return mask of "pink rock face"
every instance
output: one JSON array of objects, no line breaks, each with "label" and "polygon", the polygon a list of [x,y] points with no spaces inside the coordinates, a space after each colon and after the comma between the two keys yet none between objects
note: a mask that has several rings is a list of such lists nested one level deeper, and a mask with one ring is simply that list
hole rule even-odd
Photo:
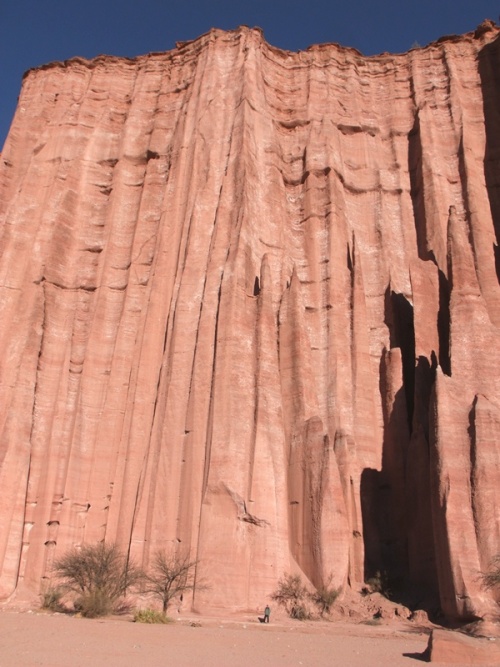
[{"label": "pink rock face", "polygon": [[486,665],[490,667],[500,664],[500,647],[498,637],[490,640],[483,638],[473,638],[461,633],[434,629],[430,635],[428,647],[428,655],[429,661],[441,664],[462,665],[472,666],[475,665]]},{"label": "pink rock face", "polygon": [[500,229],[500,78],[500,40],[496,26],[486,23],[475,32],[398,55],[365,56],[329,43],[297,54],[270,48],[258,30],[214,31],[171,52],[131,60],[107,57],[56,63],[27,73],[0,166],[0,527],[0,594],[3,599],[22,589],[37,592],[50,581],[52,560],[81,542],[115,541],[146,567],[157,549],[174,546],[199,560],[197,575],[211,586],[194,592],[194,608],[260,609],[284,573],[297,571],[317,587],[332,575],[332,586],[358,588],[378,571],[415,590],[438,595],[445,614],[458,618],[482,617],[495,607],[491,592],[483,591],[478,575],[500,550],[500,293],[495,260]]}]

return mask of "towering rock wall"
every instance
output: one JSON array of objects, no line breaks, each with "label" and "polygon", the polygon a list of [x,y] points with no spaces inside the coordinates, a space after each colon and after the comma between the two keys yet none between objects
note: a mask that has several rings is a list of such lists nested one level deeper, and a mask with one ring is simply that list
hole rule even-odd
[{"label": "towering rock wall", "polygon": [[403,54],[365,58],[353,50],[325,44],[295,54],[271,48],[258,30],[214,31],[173,51],[130,60],[106,57],[52,64],[27,73],[0,167],[0,489],[0,592],[4,599],[23,587],[36,592],[50,580],[53,559],[81,542],[116,541],[144,566],[159,548],[175,548],[199,560],[197,575],[212,585],[194,593],[194,607],[252,608],[262,604],[284,572],[300,572],[317,586],[332,573],[334,585],[355,587],[378,570],[438,595],[449,616],[465,618],[486,614],[494,604],[477,579],[500,548],[500,294],[495,261],[500,223],[499,169],[500,151],[500,37],[494,24],[483,24],[476,32]]}]

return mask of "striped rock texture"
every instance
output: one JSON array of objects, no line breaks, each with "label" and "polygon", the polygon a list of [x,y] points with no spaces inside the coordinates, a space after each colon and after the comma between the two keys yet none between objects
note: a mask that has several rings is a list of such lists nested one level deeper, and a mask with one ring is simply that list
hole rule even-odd
[{"label": "striped rock texture", "polygon": [[213,31],[172,51],[130,59],[106,57],[52,64],[27,72],[13,123],[0,160],[0,593],[4,600],[22,591],[39,592],[50,580],[53,560],[82,542],[114,541],[146,567],[157,549],[174,548],[198,560],[197,576],[211,586],[194,591],[193,608],[251,609],[262,605],[285,572],[299,572],[316,587],[332,576],[332,585],[359,591],[364,579],[380,571],[414,589],[437,595],[447,616],[463,619],[486,616],[496,603],[477,578],[500,550],[500,295],[496,258],[500,228],[500,38],[495,25],[486,21],[475,31],[402,54],[368,57],[331,43],[293,54],[270,47],[259,30]]}]

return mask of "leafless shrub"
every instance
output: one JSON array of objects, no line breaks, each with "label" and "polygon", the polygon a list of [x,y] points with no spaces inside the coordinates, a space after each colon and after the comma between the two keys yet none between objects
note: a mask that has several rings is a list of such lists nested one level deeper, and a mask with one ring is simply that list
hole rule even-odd
[{"label": "leafless shrub", "polygon": [[[178,554],[174,550],[170,551],[161,550],[156,552],[151,569],[147,574],[145,591],[161,601],[163,614],[166,614],[171,601],[182,596],[186,592],[194,589],[195,585],[195,571],[198,560],[190,560],[189,554]],[[197,581],[196,585],[197,589],[207,588],[207,584]]]},{"label": "leafless shrub", "polygon": [[120,599],[124,596],[129,589],[139,584],[143,577],[142,571],[129,560],[124,555],[115,544],[98,543],[86,545],[72,549],[55,562],[54,567],[55,574],[60,580],[64,589],[75,594],[74,608],[86,617],[97,617],[106,615],[112,612]]},{"label": "leafless shrub", "polygon": [[484,589],[492,589],[500,587],[500,553],[493,558],[491,563],[490,568],[487,572],[481,574],[481,578]]}]

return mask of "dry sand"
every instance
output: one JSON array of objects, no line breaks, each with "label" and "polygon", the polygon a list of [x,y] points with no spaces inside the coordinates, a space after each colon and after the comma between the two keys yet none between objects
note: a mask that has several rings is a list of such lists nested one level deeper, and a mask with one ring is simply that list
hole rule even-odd
[{"label": "dry sand", "polygon": [[299,622],[280,618],[268,625],[260,624],[254,616],[240,616],[232,618],[184,617],[167,626],[136,624],[125,618],[98,620],[91,620],[50,613],[0,611],[0,667],[32,667],[40,665],[54,667],[147,667],[152,666],[199,667],[251,667],[334,666],[353,667],[386,665],[393,667],[419,665],[427,643],[427,633],[403,624],[399,626],[317,622]]}]

